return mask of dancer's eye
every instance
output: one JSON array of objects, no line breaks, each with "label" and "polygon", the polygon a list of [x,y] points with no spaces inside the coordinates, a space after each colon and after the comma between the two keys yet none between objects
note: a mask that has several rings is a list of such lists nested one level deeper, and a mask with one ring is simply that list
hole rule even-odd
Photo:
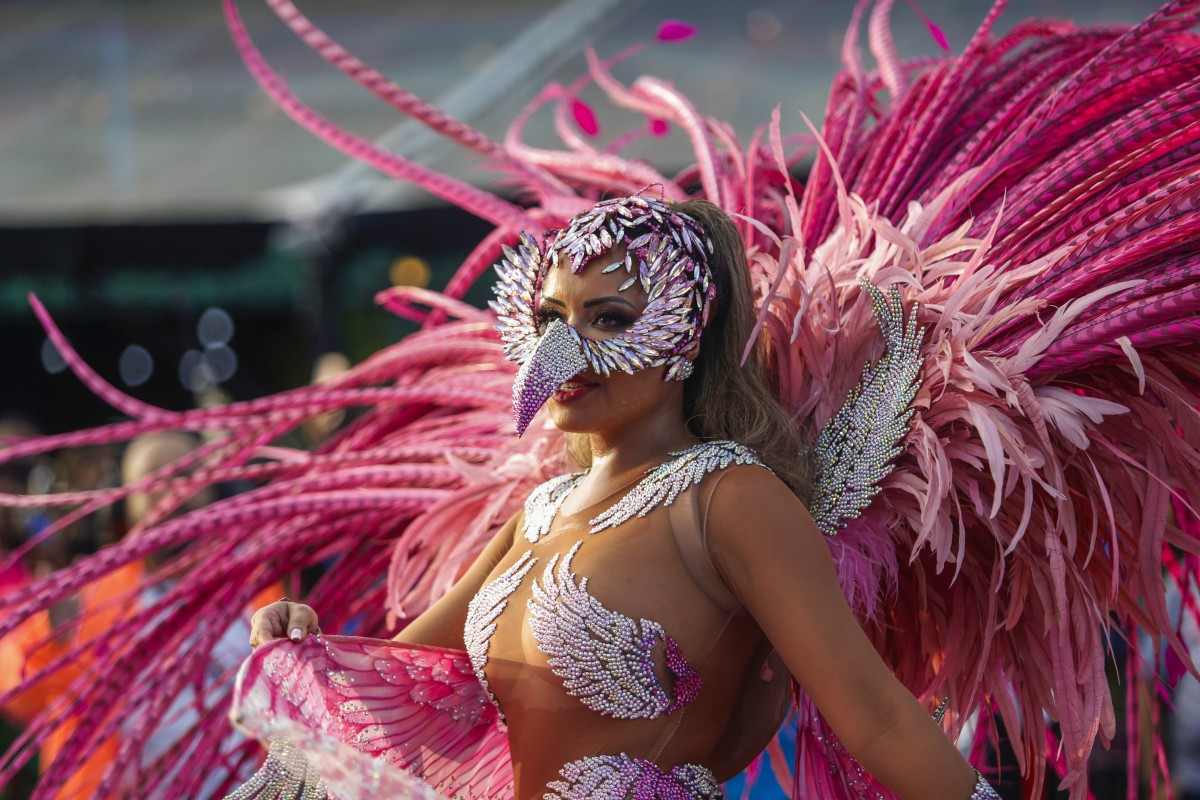
[{"label": "dancer's eye", "polygon": [[535,315],[535,321],[538,332],[542,333],[549,324],[554,320],[559,320],[563,319],[562,314],[558,311],[552,308],[543,307],[536,310]]},{"label": "dancer's eye", "polygon": [[606,309],[599,312],[593,317],[593,325],[598,328],[611,331],[624,331],[633,324],[634,320],[630,315],[614,310],[610,310]]},{"label": "dancer's eye", "polygon": [[[590,323],[591,327],[608,332],[621,332],[629,328],[634,322],[634,316],[618,310],[610,309],[603,309],[594,313]],[[541,307],[535,313],[535,321],[539,334],[544,332],[546,327],[554,320],[561,320],[565,322],[565,318],[560,310],[553,307]]]}]

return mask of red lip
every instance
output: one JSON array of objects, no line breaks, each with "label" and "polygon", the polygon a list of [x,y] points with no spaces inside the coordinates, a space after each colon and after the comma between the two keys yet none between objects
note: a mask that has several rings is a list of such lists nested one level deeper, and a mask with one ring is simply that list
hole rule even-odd
[{"label": "red lip", "polygon": [[[576,401],[597,388],[597,384],[591,383],[587,383],[572,389],[563,389],[561,388],[554,393],[553,398],[556,402],[567,404]],[[574,380],[569,382],[575,382]]]}]

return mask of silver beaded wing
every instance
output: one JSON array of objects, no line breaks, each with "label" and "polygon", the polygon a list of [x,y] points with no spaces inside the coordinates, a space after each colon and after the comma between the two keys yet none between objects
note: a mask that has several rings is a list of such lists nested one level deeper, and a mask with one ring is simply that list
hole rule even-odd
[{"label": "silver beaded wing", "polygon": [[901,451],[913,410],[911,406],[919,384],[918,375],[922,362],[919,352],[924,332],[917,324],[915,307],[906,319],[897,286],[891,286],[886,295],[873,285],[864,282],[863,287],[871,297],[873,310],[885,339],[885,352],[874,365],[867,364],[859,382],[820,434],[815,450],[817,479],[810,505],[810,511],[819,529],[826,535],[835,535],[850,520],[858,517],[880,490],[880,483],[894,468],[893,460]]},{"label": "silver beaded wing", "polygon": [[577,542],[561,560],[557,554],[547,563],[540,583],[535,579],[527,606],[530,613],[529,625],[540,650],[547,655],[551,670],[562,679],[567,693],[598,713],[620,719],[654,719],[666,712],[672,703],[654,671],[653,648],[667,638],[661,625],[650,620],[637,620],[608,609],[587,591],[588,578],[575,578],[571,571],[571,562],[583,542]]},{"label": "silver beaded wing", "polygon": [[559,509],[569,494],[579,483],[586,473],[567,473],[542,483],[531,492],[524,505],[523,535],[529,542],[534,543],[547,534]]},{"label": "silver beaded wing", "polygon": [[485,672],[491,636],[495,633],[497,619],[507,606],[508,599],[515,591],[525,576],[538,560],[527,550],[517,561],[494,580],[484,586],[469,602],[464,628],[464,645],[475,675],[485,694],[503,718],[498,702],[493,694]]},{"label": "silver beaded wing", "polygon": [[621,525],[635,516],[643,517],[659,505],[669,505],[684,491],[702,481],[708,474],[735,464],[766,467],[751,448],[732,441],[714,441],[701,443],[672,454],[671,459],[648,471],[645,477],[617,503],[590,521],[590,534]]},{"label": "silver beaded wing", "polygon": [[544,800],[624,800],[631,797],[677,798],[684,797],[694,800],[723,800],[725,794],[714,774],[705,767],[689,764],[674,767],[666,773],[655,762],[622,754],[613,756],[592,756],[566,764],[560,771],[560,779],[548,784]]}]

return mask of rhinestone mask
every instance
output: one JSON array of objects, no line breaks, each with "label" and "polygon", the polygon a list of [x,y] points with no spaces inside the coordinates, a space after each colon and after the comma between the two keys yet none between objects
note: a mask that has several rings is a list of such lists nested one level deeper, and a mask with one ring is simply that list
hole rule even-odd
[{"label": "rhinestone mask", "polygon": [[[662,202],[635,196],[602,202],[572,220],[567,228],[556,232],[545,248],[525,233],[517,249],[504,248],[504,257],[496,267],[499,277],[490,306],[496,312],[506,357],[522,365],[514,385],[514,415],[521,436],[537,411],[563,382],[589,368],[602,375],[666,366],[665,380],[685,380],[693,370],[685,355],[700,338],[716,291],[707,262],[714,246],[701,226],[688,215],[674,211]],[[626,257],[604,268],[604,273],[623,269],[628,277],[619,288],[620,292],[639,284],[648,297],[647,307],[627,332],[609,339],[589,339],[558,319],[540,331],[534,307],[548,268],[562,262],[578,275],[586,263],[624,243]]]}]

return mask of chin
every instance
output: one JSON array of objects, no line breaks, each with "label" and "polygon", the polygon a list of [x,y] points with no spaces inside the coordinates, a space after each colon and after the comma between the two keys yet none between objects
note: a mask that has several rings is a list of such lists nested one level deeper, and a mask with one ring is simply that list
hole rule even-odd
[{"label": "chin", "polygon": [[549,416],[556,428],[563,433],[585,434],[595,432],[596,428],[594,421],[589,421],[584,415],[571,411],[567,411],[551,408]]}]

